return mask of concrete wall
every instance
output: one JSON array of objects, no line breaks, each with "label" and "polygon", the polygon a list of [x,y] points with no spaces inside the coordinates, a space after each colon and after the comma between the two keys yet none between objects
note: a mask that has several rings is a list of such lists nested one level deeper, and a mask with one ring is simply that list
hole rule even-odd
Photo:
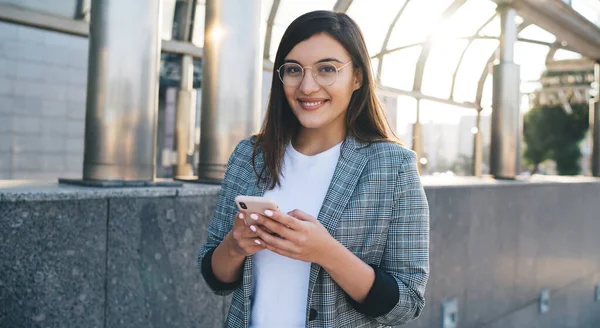
[{"label": "concrete wall", "polygon": [[56,177],[81,177],[83,162],[83,143],[86,93],[88,39],[4,22],[0,22],[0,179],[56,179]]},{"label": "concrete wall", "polygon": [[[600,327],[600,302],[594,302],[594,285],[600,283],[600,207],[600,183],[554,183],[530,184],[515,182],[496,185],[428,187],[427,192],[431,210],[431,276],[426,295],[428,302],[422,318],[407,327],[441,327],[441,303],[456,296],[459,304],[459,327],[514,328],[578,327],[585,328]],[[542,288],[551,288],[551,310],[543,315],[538,312],[538,296]]]},{"label": "concrete wall", "polygon": [[[0,185],[0,327],[218,327],[224,318],[227,300],[211,295],[196,268],[196,252],[206,237],[206,225],[217,199],[218,186],[187,185],[183,188],[127,189],[105,189],[28,185],[7,181]],[[594,284],[600,284],[600,201],[600,182],[558,183],[488,183],[448,186],[427,182],[426,190],[431,206],[431,277],[427,291],[427,305],[422,317],[406,327],[441,327],[441,303],[457,297],[459,306],[459,327],[484,327],[488,328],[527,327],[541,328],[564,327],[595,328],[600,326],[600,303],[593,300]],[[544,288],[551,288],[551,310],[543,315],[538,312],[537,294]]]}]

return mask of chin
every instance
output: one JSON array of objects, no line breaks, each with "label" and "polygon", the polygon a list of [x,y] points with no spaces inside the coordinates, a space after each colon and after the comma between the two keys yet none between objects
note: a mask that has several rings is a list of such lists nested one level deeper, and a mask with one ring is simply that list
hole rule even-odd
[{"label": "chin", "polygon": [[303,127],[307,129],[317,129],[322,127],[325,126],[324,122],[313,120],[299,119],[299,121],[302,126]]}]

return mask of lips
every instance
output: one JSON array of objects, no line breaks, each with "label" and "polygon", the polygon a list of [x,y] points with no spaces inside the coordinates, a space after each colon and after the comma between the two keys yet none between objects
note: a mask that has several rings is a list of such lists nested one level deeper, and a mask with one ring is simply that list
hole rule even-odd
[{"label": "lips", "polygon": [[320,108],[326,103],[330,100],[327,99],[298,99],[299,102],[302,108],[306,110],[315,110]]}]

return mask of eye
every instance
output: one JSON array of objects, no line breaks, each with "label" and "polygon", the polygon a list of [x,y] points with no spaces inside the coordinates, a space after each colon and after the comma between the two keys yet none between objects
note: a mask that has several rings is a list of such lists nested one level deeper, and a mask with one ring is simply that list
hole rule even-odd
[{"label": "eye", "polygon": [[326,65],[324,65],[319,68],[319,72],[324,73],[331,73],[336,72],[336,67],[334,65],[328,64]]},{"label": "eye", "polygon": [[286,65],[284,68],[284,75],[294,76],[298,76],[302,75],[302,68],[298,65]]}]

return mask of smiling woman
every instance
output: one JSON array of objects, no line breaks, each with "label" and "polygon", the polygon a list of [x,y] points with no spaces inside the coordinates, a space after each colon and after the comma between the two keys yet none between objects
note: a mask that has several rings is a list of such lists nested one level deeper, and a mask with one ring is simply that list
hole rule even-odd
[{"label": "smiling woman", "polygon": [[[227,321],[227,327],[374,327],[403,324],[417,318],[423,310],[425,289],[429,275],[429,212],[427,200],[417,172],[415,153],[403,147],[391,133],[383,110],[376,96],[367,49],[359,27],[345,14],[326,11],[316,11],[298,17],[287,29],[277,51],[267,113],[261,130],[257,135],[242,141],[230,157],[216,211],[208,229],[208,240],[200,251],[199,265],[206,281],[216,294],[234,293]],[[267,197],[278,204],[279,210],[267,210],[263,213],[238,213],[234,199],[240,195]]]}]

